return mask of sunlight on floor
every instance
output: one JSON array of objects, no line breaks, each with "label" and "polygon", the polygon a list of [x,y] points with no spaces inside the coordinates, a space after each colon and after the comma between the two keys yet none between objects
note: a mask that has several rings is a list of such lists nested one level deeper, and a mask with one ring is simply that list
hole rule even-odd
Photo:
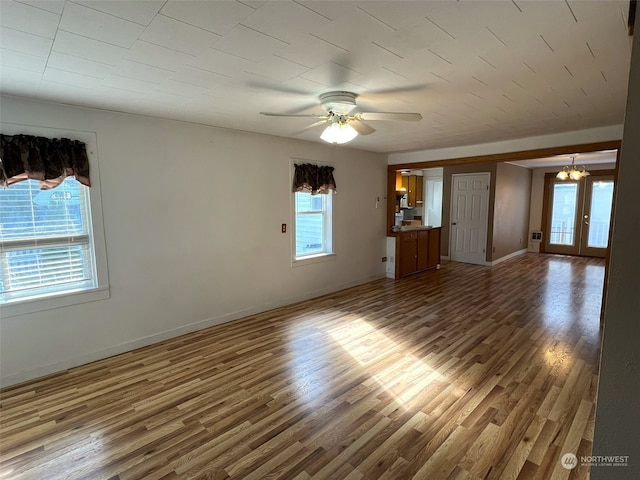
[{"label": "sunlight on floor", "polygon": [[580,329],[579,333],[592,337],[598,334],[603,287],[604,269],[604,263],[588,265],[583,269],[577,269],[569,258],[558,257],[548,261],[547,280],[544,291],[542,320],[546,326],[553,328],[558,332],[565,332],[570,327],[575,332],[576,328]]},{"label": "sunlight on floor", "polygon": [[354,317],[353,321],[345,325],[328,330],[332,338],[336,341],[363,367],[369,367],[372,378],[393,396],[402,407],[409,408],[415,396],[435,382],[443,380],[444,376],[413,355],[405,353],[403,347],[390,339],[362,318]]}]

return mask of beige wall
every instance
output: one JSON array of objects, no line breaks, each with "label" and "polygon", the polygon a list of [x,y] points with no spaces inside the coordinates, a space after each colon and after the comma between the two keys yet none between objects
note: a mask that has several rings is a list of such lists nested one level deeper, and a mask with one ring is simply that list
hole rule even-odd
[{"label": "beige wall", "polygon": [[495,196],[492,251],[492,260],[494,261],[527,248],[527,240],[529,221],[531,182],[531,170],[523,167],[506,163],[498,163],[495,184]]}]

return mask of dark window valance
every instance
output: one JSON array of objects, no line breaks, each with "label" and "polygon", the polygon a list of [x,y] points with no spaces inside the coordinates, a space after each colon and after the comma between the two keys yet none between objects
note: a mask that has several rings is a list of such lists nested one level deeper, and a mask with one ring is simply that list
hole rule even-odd
[{"label": "dark window valance", "polygon": [[64,138],[54,139],[25,135],[8,135],[0,134],[0,185],[6,187],[14,183],[29,179],[41,180],[41,189],[48,189],[56,187],[68,176],[73,175],[82,184],[90,187],[89,164],[85,143]]},{"label": "dark window valance", "polygon": [[295,169],[293,183],[293,192],[299,191],[306,192],[313,194],[327,194],[331,191],[336,191],[336,183],[333,175],[334,167],[328,166],[321,166],[310,164],[295,164]]}]

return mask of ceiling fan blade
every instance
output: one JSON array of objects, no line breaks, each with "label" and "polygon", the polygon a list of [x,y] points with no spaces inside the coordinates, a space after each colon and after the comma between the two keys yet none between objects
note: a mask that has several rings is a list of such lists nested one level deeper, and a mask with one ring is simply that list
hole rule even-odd
[{"label": "ceiling fan blade", "polygon": [[294,88],[289,87],[279,84],[275,84],[267,82],[257,81],[251,81],[247,83],[248,87],[256,89],[265,90],[282,93],[290,95],[303,96],[307,97],[312,94],[312,92]]},{"label": "ceiling fan blade", "polygon": [[360,119],[369,121],[388,120],[411,121],[418,121],[423,118],[421,114],[417,113],[410,113],[388,112],[362,112],[358,114]]},{"label": "ceiling fan blade", "polygon": [[363,122],[359,118],[355,118],[349,121],[349,125],[350,125],[361,135],[368,135],[375,132],[374,128]]},{"label": "ceiling fan blade", "polygon": [[417,92],[425,90],[429,85],[427,84],[413,84],[415,85],[410,85],[399,87],[384,89],[371,90],[366,92],[361,95],[364,98],[371,96],[385,95],[387,96],[395,94]]},{"label": "ceiling fan blade", "polygon": [[298,135],[305,132],[310,129],[311,129],[320,125],[326,125],[328,121],[324,119],[313,123],[312,124],[307,126],[300,130],[293,132],[292,135]]},{"label": "ceiling fan blade", "polygon": [[280,113],[264,112],[260,112],[260,114],[265,116],[280,117],[290,117],[313,118],[317,118],[324,119],[329,118],[325,115],[313,114],[292,114]]}]

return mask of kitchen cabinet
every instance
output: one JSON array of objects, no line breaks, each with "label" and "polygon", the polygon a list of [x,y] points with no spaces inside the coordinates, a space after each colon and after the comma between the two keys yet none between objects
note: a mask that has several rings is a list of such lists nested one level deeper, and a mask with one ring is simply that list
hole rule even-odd
[{"label": "kitchen cabinet", "polygon": [[423,203],[423,176],[415,175],[402,176],[402,186],[407,193],[407,204],[408,208],[412,208],[421,207]]},{"label": "kitchen cabinet", "polygon": [[432,228],[430,229],[418,229],[400,232],[396,236],[396,261],[395,278],[401,278],[411,274],[438,267],[440,263],[440,228]]},{"label": "kitchen cabinet", "polygon": [[422,207],[423,205],[423,198],[424,182],[424,178],[421,176],[417,176],[416,183],[416,197],[415,201],[416,203],[416,207]]},{"label": "kitchen cabinet", "polygon": [[408,178],[408,208],[415,208],[416,204],[416,185],[417,181],[415,180],[418,178],[414,175],[410,175]]}]

